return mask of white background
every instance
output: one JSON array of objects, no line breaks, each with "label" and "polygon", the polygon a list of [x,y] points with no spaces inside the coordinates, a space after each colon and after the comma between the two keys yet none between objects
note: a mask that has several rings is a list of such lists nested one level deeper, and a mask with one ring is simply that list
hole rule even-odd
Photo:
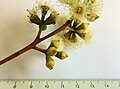
[{"label": "white background", "polygon": [[[101,14],[101,18],[92,24],[92,25],[95,30],[95,34],[91,44],[78,49],[75,49],[68,52],[69,56],[65,61],[61,61],[57,59],[55,59],[55,66],[53,70],[50,70],[45,67],[45,62],[44,58],[45,58],[44,54],[38,52],[33,50],[29,51],[9,62],[5,64],[0,66],[0,79],[92,79],[90,78],[99,79],[109,78],[116,79],[120,78],[120,23],[119,25],[120,19],[120,10],[119,12],[120,4],[119,6],[120,1],[118,0],[104,0],[104,6],[103,10]],[[27,13],[26,9],[31,8],[33,5],[33,0],[0,0],[0,60],[1,60],[6,57],[24,47],[29,43],[33,41],[36,35],[37,31],[36,27],[28,22]],[[47,47],[48,43],[47,41],[47,44],[42,42],[41,47]]]}]

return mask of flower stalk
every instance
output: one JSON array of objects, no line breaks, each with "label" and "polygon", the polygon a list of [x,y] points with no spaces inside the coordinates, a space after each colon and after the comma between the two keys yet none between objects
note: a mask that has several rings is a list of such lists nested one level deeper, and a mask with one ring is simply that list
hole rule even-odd
[{"label": "flower stalk", "polygon": [[71,21],[69,19],[66,23],[59,28],[52,32],[42,38],[37,38],[30,44],[24,48],[16,52],[4,59],[0,61],[0,65],[1,65],[9,61],[14,59],[16,57],[24,53],[29,50],[34,48],[37,44],[50,37],[60,32],[66,28],[66,27],[70,25]]}]

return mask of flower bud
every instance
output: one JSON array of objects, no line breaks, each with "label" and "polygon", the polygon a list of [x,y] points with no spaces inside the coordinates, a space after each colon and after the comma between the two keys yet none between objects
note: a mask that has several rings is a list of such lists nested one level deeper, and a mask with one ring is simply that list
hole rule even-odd
[{"label": "flower bud", "polygon": [[46,15],[49,9],[50,8],[46,5],[42,5],[41,7],[42,11],[42,14],[45,15]]},{"label": "flower bud", "polygon": [[53,40],[50,45],[50,47],[53,47],[58,48],[60,44],[60,40]]},{"label": "flower bud", "polygon": [[91,21],[92,22],[99,18],[99,16],[95,14],[87,14],[87,17],[86,17],[88,21]]},{"label": "flower bud", "polygon": [[63,60],[67,57],[69,56],[63,51],[59,51],[58,53],[57,51],[56,57],[57,57],[62,60]]},{"label": "flower bud", "polygon": [[54,12],[51,12],[50,16],[46,19],[44,23],[47,25],[54,24],[56,23],[56,19],[57,15],[58,15],[56,11],[52,11]]},{"label": "flower bud", "polygon": [[28,9],[26,10],[30,13],[29,14],[28,16],[32,24],[33,23],[38,25],[42,22],[41,21],[38,15],[37,16],[37,11],[33,8],[32,10],[28,10]]},{"label": "flower bud", "polygon": [[54,61],[50,56],[46,55],[46,67],[50,69],[51,71],[53,69],[54,65]]},{"label": "flower bud", "polygon": [[71,33],[71,31],[68,31],[68,32],[64,34],[65,39],[70,39]]},{"label": "flower bud", "polygon": [[51,47],[47,49],[46,54],[50,56],[55,56],[57,53],[57,49],[55,47]]},{"label": "flower bud", "polygon": [[89,25],[89,23],[82,23],[81,25],[76,28],[79,29],[77,28],[81,29],[87,29]]},{"label": "flower bud", "polygon": [[83,39],[84,39],[86,35],[86,33],[76,33]]},{"label": "flower bud", "polygon": [[85,33],[86,30],[84,29],[80,29],[75,31],[77,33]]},{"label": "flower bud", "polygon": [[66,39],[73,43],[77,41],[77,38],[75,32],[71,31],[68,32],[64,34],[65,39]]},{"label": "flower bud", "polygon": [[39,15],[33,14],[29,17],[31,22],[35,24],[39,25],[41,22],[40,18],[37,16]]},{"label": "flower bud", "polygon": [[77,38],[75,33],[71,33],[70,39],[69,40],[73,43],[77,41]]},{"label": "flower bud", "polygon": [[82,22],[80,20],[76,19],[74,19],[73,27],[75,28]]}]

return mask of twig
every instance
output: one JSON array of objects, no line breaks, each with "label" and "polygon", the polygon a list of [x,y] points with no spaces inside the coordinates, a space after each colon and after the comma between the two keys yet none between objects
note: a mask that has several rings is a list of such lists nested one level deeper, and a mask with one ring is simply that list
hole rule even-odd
[{"label": "twig", "polygon": [[[7,62],[20,55],[29,50],[33,48],[39,43],[44,40],[58,33],[63,30],[69,25],[70,25],[71,21],[69,19],[66,23],[59,28],[47,35],[42,38],[38,38],[38,37],[30,44],[24,48],[20,50],[19,51],[14,53],[6,58],[0,61],[0,65],[1,65]],[[38,36],[38,35],[37,34],[37,36]]]},{"label": "twig", "polygon": [[45,50],[40,48],[35,46],[35,47],[32,48],[40,52],[45,53],[47,51]]}]

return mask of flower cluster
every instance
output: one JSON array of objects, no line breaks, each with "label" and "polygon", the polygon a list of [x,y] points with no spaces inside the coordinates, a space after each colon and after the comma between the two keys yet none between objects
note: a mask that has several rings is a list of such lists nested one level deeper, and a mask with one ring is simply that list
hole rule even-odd
[{"label": "flower cluster", "polygon": [[72,16],[73,17],[74,17],[82,21],[87,21],[85,20],[92,22],[99,18],[99,16],[98,15],[101,10],[101,9],[103,5],[102,6],[102,1],[100,0],[58,0],[61,2],[66,4],[70,6],[70,13]]},{"label": "flower cluster", "polygon": [[60,44],[60,40],[53,40],[48,48],[45,53],[46,55],[46,68],[47,66],[50,70],[53,69],[54,65],[54,59],[53,61],[52,56],[54,56],[62,60],[63,60],[67,57],[69,56],[63,51],[59,51],[57,50]]},{"label": "flower cluster", "polygon": [[63,39],[63,43],[68,46],[70,46],[70,44],[74,46],[72,47],[76,46],[80,46],[80,47],[84,44],[88,44],[90,43],[93,36],[93,32],[94,32],[91,27],[90,24],[92,22],[93,22],[99,18],[99,14],[103,5],[101,0],[58,0],[62,3],[66,5],[66,7],[70,8],[69,9],[70,14],[69,12],[69,14],[71,18],[70,19],[74,22],[64,30],[67,30],[65,31],[61,34],[61,36],[59,35],[57,35],[61,37],[60,38],[62,37]]},{"label": "flower cluster", "polygon": [[[53,8],[52,5],[48,4],[50,2],[45,2],[41,1],[43,2],[36,2],[37,5],[30,10],[26,10],[29,12],[29,16],[28,16],[31,23],[33,23],[37,25],[41,25],[40,26],[44,24],[45,26],[53,24],[57,23],[56,22],[56,18],[58,14]],[[47,15],[47,14],[49,14],[48,18]],[[44,30],[47,28],[42,29]]]},{"label": "flower cluster", "polygon": [[[99,14],[101,10],[102,6],[102,1],[100,0],[58,0],[55,2],[53,3],[59,3],[57,4],[49,4],[53,2],[52,0],[48,0],[44,2],[44,0],[41,1],[43,2],[37,2],[37,5],[30,10],[28,10],[29,14],[29,16],[28,16],[31,23],[33,23],[37,25],[39,25],[39,27],[42,31],[46,30],[48,25],[55,24],[56,24],[56,22],[64,21],[64,22],[69,20],[73,22],[63,30],[65,31],[60,32],[62,33],[56,35],[56,37],[51,43],[49,47],[44,52],[46,56],[46,68],[47,66],[50,70],[53,69],[54,63],[54,59],[53,61],[52,56],[54,56],[62,60],[69,56],[63,51],[58,51],[58,47],[61,45],[60,42],[60,41],[67,46],[75,45],[80,46],[83,44],[88,44],[90,43],[93,36],[93,31],[91,28],[90,23],[95,21],[99,18]],[[68,14],[66,14],[66,13],[61,16],[60,15],[61,10],[69,10],[64,12],[68,12]],[[62,6],[68,9],[60,9],[60,8],[56,10],[56,7]],[[57,39],[56,38],[61,38],[59,39],[55,40]],[[47,2],[48,1],[50,2]]]},{"label": "flower cluster", "polygon": [[91,41],[92,36],[93,38],[93,31],[94,30],[90,29],[90,24],[86,22],[83,22],[79,23],[76,21],[74,21],[70,26],[65,29],[67,30],[63,33],[62,37],[63,39],[63,43],[64,41],[65,45],[67,45],[67,46],[71,44],[71,45],[76,46],[75,44],[77,44],[77,46],[80,46],[84,43],[89,44]]}]

